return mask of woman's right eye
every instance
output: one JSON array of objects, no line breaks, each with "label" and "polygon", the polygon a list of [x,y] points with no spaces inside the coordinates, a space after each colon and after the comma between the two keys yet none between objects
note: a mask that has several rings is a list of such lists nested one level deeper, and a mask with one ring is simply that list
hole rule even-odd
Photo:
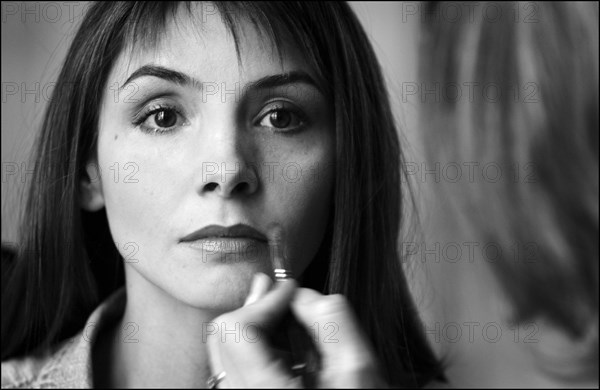
[{"label": "woman's right eye", "polygon": [[134,121],[135,125],[140,127],[141,130],[147,133],[152,134],[168,133],[185,124],[185,120],[180,112],[176,108],[168,106],[155,106],[143,111]]},{"label": "woman's right eye", "polygon": [[157,126],[163,128],[167,128],[171,127],[175,125],[177,121],[177,112],[170,110],[161,110],[154,114],[153,113],[154,122]]}]

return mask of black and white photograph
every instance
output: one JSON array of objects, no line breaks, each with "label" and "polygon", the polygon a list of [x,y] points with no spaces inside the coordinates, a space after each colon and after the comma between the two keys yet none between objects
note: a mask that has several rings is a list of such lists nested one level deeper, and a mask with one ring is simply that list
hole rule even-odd
[{"label": "black and white photograph", "polygon": [[163,1],[1,1],[1,143],[2,147],[1,388],[599,388],[599,2],[475,1],[334,1]]}]

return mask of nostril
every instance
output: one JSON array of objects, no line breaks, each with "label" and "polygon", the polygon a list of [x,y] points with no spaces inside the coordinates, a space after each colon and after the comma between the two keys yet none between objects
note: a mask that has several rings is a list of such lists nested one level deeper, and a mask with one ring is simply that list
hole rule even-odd
[{"label": "nostril", "polygon": [[213,182],[212,182],[205,185],[205,190],[208,191],[214,191],[218,185],[217,183]]},{"label": "nostril", "polygon": [[240,182],[242,183],[238,183],[234,190],[239,193],[247,193],[249,190],[249,184],[245,182]]}]

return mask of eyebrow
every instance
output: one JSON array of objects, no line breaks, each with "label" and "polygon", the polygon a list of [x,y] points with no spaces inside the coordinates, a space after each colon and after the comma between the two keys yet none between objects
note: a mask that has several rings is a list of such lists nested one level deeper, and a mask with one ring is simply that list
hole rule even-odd
[{"label": "eyebrow", "polygon": [[[132,73],[120,89],[121,90],[134,80],[141,77],[147,76],[156,77],[178,85],[202,89],[202,82],[184,73],[171,69],[154,65],[144,65]],[[266,76],[250,83],[243,87],[243,90],[250,89],[256,90],[261,89],[266,89],[278,87],[296,83],[303,83],[311,86],[322,92],[321,88],[309,74],[303,71],[293,71],[288,73]]]},{"label": "eyebrow", "polygon": [[288,73],[276,75],[267,76],[253,82],[247,83],[249,84],[243,88],[246,89],[248,88],[256,90],[263,89],[269,89],[296,83],[302,83],[307,84],[321,91],[321,89],[312,77],[307,73],[303,71],[293,71]]},{"label": "eyebrow", "polygon": [[163,67],[154,65],[144,65],[132,73],[120,89],[124,88],[134,80],[141,77],[148,76],[160,78],[169,82],[183,86],[195,86],[200,89],[203,83],[181,72]]}]

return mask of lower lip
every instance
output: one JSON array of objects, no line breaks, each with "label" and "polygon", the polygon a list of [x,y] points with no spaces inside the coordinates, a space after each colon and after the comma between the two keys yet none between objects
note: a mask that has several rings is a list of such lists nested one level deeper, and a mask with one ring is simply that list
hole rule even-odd
[{"label": "lower lip", "polygon": [[254,257],[264,252],[267,245],[264,241],[257,240],[252,238],[236,237],[217,237],[213,238],[206,238],[192,241],[182,243],[194,249],[200,250],[208,254],[245,254]]}]

